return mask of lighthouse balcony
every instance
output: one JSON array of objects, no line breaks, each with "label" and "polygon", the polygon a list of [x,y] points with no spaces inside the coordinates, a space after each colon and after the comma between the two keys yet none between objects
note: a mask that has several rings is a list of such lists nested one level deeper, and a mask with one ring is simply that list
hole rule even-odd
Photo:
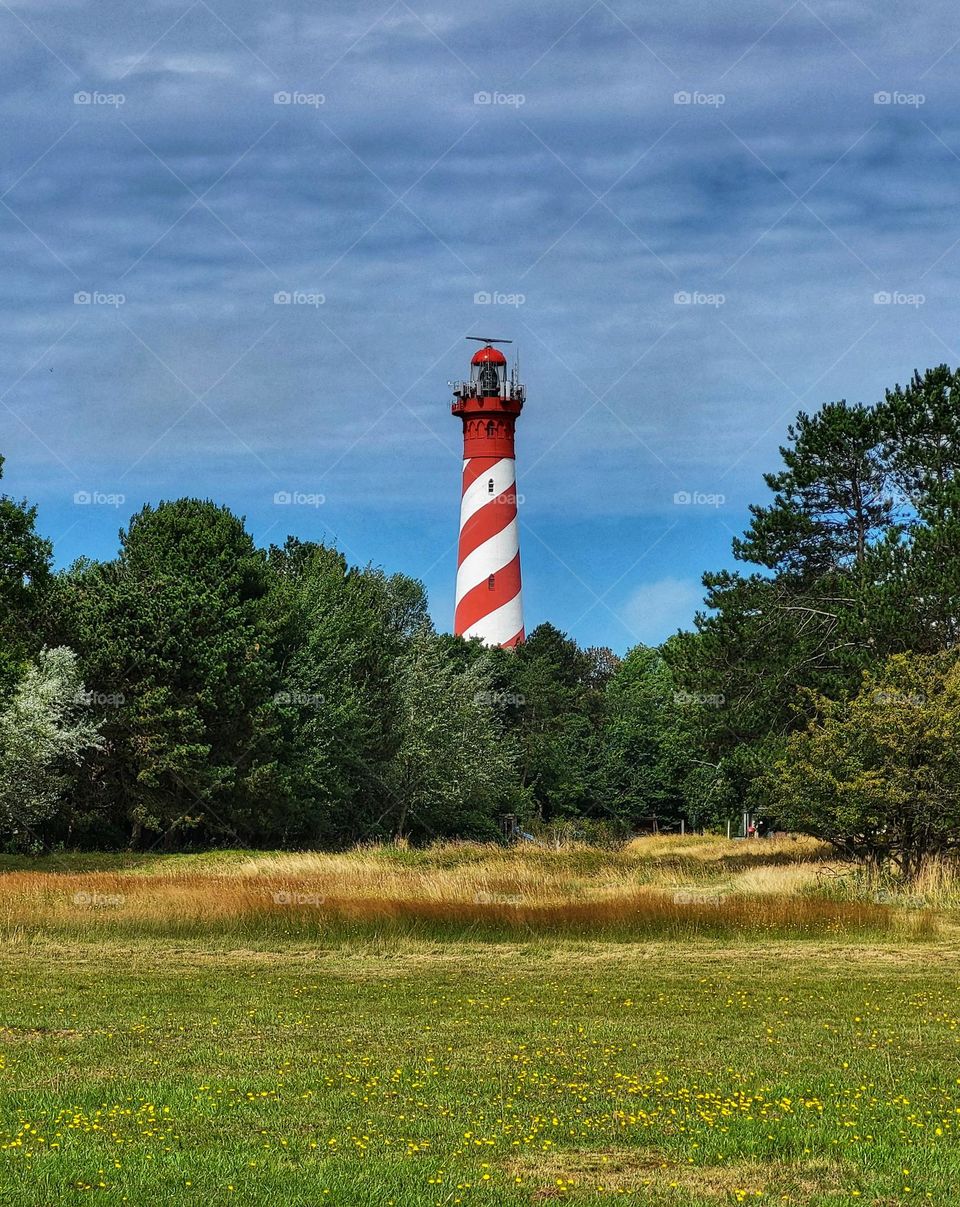
[{"label": "lighthouse balcony", "polygon": [[522,405],[525,400],[525,387],[518,383],[504,382],[496,393],[483,389],[477,382],[465,381],[453,382],[454,408],[456,412],[458,405],[469,402],[493,407],[506,403],[512,403]]}]

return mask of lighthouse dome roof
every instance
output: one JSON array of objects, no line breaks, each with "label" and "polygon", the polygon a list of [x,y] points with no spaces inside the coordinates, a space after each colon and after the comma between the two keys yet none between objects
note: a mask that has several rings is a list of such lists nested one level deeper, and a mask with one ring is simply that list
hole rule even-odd
[{"label": "lighthouse dome roof", "polygon": [[506,356],[496,348],[488,345],[476,351],[472,358],[471,364],[476,365],[480,365],[490,363],[498,365],[507,365]]}]

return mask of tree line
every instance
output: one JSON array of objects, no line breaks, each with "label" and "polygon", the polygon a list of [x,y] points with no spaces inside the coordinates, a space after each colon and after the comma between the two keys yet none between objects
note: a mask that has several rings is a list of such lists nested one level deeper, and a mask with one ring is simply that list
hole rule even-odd
[{"label": "tree line", "polygon": [[764,476],[773,499],[751,507],[751,523],[732,551],[744,569],[704,574],[705,605],[691,630],[617,658],[609,649],[582,648],[552,625],[543,623],[516,651],[493,650],[433,630],[422,584],[404,575],[350,565],[338,549],[293,538],[258,549],[240,517],[206,499],[181,499],[145,507],[129,521],[112,561],[82,560],[58,574],[30,504],[0,496],[0,821],[7,850],[65,847],[341,846],[385,839],[495,838],[509,814],[522,826],[571,822],[581,831],[720,826],[746,809],[769,824],[826,836],[851,854],[913,874],[928,855],[951,850],[960,836],[960,677],[955,654],[960,617],[960,373],[943,364],[889,391],[875,405],[831,402],[791,424],[778,469]]}]

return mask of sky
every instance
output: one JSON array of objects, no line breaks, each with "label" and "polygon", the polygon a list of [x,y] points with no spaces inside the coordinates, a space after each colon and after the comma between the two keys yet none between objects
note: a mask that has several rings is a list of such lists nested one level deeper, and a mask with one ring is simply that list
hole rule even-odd
[{"label": "sky", "polygon": [[11,0],[0,5],[4,70],[0,132],[0,438],[5,492],[35,502],[58,565],[116,554],[119,530],[143,504],[188,494],[229,504],[263,546],[292,535],[338,544],[350,560],[422,578],[438,629],[452,627],[462,448],[448,383],[467,374],[471,334],[512,339],[529,396],[518,426],[518,483],[527,632],[547,619],[583,643],[623,650],[690,626],[702,598],[701,573],[733,565],[730,540],[745,528],[794,415],[838,398],[871,403],[918,368],[960,361],[960,9],[941,0],[919,6],[839,0],[639,4],[625,0],[320,2]]}]

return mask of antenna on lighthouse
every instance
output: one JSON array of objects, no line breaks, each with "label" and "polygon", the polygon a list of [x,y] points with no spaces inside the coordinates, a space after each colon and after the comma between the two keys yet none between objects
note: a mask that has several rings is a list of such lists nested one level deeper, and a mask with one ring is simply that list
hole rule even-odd
[{"label": "antenna on lighthouse", "polygon": [[513,340],[496,339],[485,337],[479,337],[467,336],[466,339],[489,345],[502,344],[511,344]]}]

